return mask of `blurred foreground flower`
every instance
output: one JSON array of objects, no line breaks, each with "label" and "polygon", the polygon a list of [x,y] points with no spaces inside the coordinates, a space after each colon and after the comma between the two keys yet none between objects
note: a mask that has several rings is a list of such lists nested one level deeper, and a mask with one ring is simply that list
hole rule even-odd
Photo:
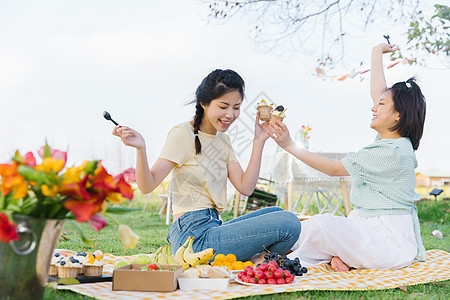
[{"label": "blurred foreground flower", "polygon": [[15,226],[14,222],[10,222],[8,218],[5,213],[1,213],[0,216],[0,240],[4,243],[8,242],[12,240],[18,240],[18,235],[17,235]]},{"label": "blurred foreground flower", "polygon": [[124,250],[127,251],[128,249],[132,249],[135,248],[139,241],[139,236],[137,235],[126,225],[121,224],[119,227],[118,231],[119,233],[119,237],[124,247]]},{"label": "blurred foreground flower", "polygon": [[[10,164],[0,164],[0,237],[2,242],[6,242],[12,239],[18,239],[14,224],[9,220],[13,214],[45,219],[75,219],[79,222],[89,222],[90,226],[98,231],[108,224],[102,214],[110,210],[108,203],[114,204],[123,202],[134,197],[132,187],[125,181],[123,173],[115,177],[111,176],[98,160],[86,161],[81,165],[68,168],[63,173],[67,160],[67,152],[51,149],[47,144],[39,149],[38,154],[43,159],[39,165],[31,151],[23,156],[17,151]],[[80,232],[84,241],[92,245],[84,236],[79,226],[74,226]],[[121,213],[137,209],[120,208]]]}]

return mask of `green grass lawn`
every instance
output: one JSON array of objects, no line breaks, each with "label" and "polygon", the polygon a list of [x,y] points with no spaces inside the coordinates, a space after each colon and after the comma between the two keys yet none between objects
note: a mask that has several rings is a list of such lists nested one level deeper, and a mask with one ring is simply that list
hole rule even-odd
[{"label": "green grass lawn", "polygon": [[[116,226],[110,221],[111,226],[106,227],[98,233],[89,228],[88,224],[81,224],[84,231],[88,237],[94,240],[96,246],[95,250],[83,244],[78,233],[67,223],[63,230],[63,236],[56,247],[78,251],[94,251],[99,249],[106,253],[111,253],[115,255],[132,255],[140,253],[150,253],[155,251],[162,245],[167,243],[165,238],[169,229],[165,224],[165,218],[157,214],[159,200],[153,196],[144,201],[140,196],[132,205],[146,207],[145,211],[141,211],[122,215],[115,216],[121,223],[129,225],[140,237],[140,242],[136,248],[125,252],[119,240]],[[419,299],[447,299],[450,286],[450,280],[412,286],[408,286],[406,292],[398,289],[360,291],[303,291],[272,295],[244,297],[248,299],[380,299],[402,299],[406,297],[411,297]],[[450,252],[450,216],[449,212],[450,208],[449,201],[422,201],[417,203],[424,245],[426,249],[439,249]],[[68,291],[46,289],[44,299],[94,299]],[[430,233],[437,228],[445,234],[443,239],[434,238]],[[225,220],[232,219],[232,213],[226,212],[221,216]]]}]

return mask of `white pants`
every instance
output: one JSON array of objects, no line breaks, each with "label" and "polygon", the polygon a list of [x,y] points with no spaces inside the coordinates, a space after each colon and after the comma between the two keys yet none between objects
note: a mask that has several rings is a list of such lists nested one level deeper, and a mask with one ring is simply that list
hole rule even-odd
[{"label": "white pants", "polygon": [[302,222],[302,229],[299,239],[293,247],[293,252],[287,256],[291,259],[299,257],[302,265],[308,267],[318,264],[331,262],[332,257],[337,256],[348,266],[360,269],[399,269],[410,265],[417,255],[417,245],[415,237],[412,216],[408,214],[400,215],[383,215],[367,218],[360,216],[358,210],[353,210],[348,217],[334,216],[330,214],[316,215],[307,220]]}]

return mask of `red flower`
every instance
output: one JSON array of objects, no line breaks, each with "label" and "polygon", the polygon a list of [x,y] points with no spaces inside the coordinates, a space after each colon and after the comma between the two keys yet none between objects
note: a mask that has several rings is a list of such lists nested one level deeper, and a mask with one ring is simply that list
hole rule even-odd
[{"label": "red flower", "polygon": [[39,156],[42,158],[44,158],[46,149],[47,146],[50,153],[50,156],[47,157],[53,157],[54,159],[63,160],[65,164],[67,161],[67,152],[65,152],[58,150],[50,148],[48,145],[44,145],[46,146],[41,146],[41,147],[38,151]]},{"label": "red flower", "polygon": [[64,195],[73,196],[76,198],[81,198],[85,200],[89,200],[91,195],[87,192],[86,188],[86,184],[88,180],[88,176],[85,176],[81,181],[67,184],[62,183],[64,184],[59,188],[59,192]]},{"label": "red flower", "polygon": [[89,224],[94,230],[99,231],[104,227],[108,224],[107,223],[104,217],[101,215],[97,213],[92,218],[88,220]]},{"label": "red flower", "polygon": [[78,222],[84,222],[89,220],[94,217],[94,215],[101,211],[103,205],[106,198],[113,193],[120,193],[124,198],[133,199],[133,191],[131,187],[124,179],[123,174],[116,178],[107,173],[106,169],[99,163],[93,175],[86,176],[82,181],[63,186],[59,191],[63,194],[72,196],[63,203],[64,207],[72,212],[75,216]]},{"label": "red flower", "polygon": [[134,198],[133,197],[133,190],[131,186],[126,181],[124,177],[124,174],[123,173],[116,177],[115,176],[117,192],[121,193],[123,197],[130,199]]},{"label": "red flower", "polygon": [[101,210],[104,201],[106,197],[106,193],[90,193],[90,199],[86,200],[77,198],[70,198],[63,203],[64,207],[70,211],[74,214],[78,222],[85,222],[89,220],[97,213]]},{"label": "red flower", "polygon": [[4,243],[8,242],[12,240],[19,240],[19,238],[16,231],[16,227],[14,222],[9,222],[9,220],[5,213],[1,213],[0,216],[0,240]]}]

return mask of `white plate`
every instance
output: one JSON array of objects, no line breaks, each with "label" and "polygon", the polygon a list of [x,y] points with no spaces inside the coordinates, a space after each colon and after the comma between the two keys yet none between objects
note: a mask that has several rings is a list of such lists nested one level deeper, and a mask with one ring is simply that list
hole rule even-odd
[{"label": "white plate", "polygon": [[[234,280],[239,283],[244,285],[255,286],[263,286],[268,285],[275,286],[273,285],[282,286],[286,284],[283,284],[282,285],[276,284],[258,284],[248,283],[244,282],[237,277],[235,277]],[[297,278],[295,277],[293,282],[291,284],[296,282]]]}]

